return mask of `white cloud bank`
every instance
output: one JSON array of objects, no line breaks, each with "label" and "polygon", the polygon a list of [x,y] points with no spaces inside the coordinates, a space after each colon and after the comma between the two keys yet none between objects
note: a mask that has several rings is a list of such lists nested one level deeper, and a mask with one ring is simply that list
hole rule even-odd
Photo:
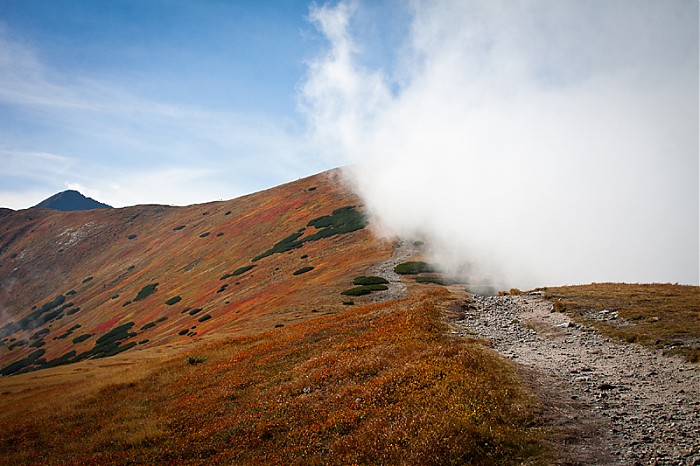
[{"label": "white cloud bank", "polygon": [[362,4],[346,2],[312,9],[311,19],[330,42],[326,53],[309,64],[309,75],[301,87],[302,104],[319,150],[353,165],[352,179],[370,210],[388,230],[406,237],[425,237],[434,245],[434,258],[449,268],[495,281],[497,285],[522,287],[603,281],[698,283],[698,3],[685,1],[439,1],[413,1],[413,20],[395,68],[386,72],[363,67],[362,37],[354,37],[353,14]]}]

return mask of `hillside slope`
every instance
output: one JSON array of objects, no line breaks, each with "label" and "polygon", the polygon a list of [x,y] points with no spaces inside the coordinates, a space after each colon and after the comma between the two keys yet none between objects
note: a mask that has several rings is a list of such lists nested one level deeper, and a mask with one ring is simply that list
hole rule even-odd
[{"label": "hillside slope", "polygon": [[[18,464],[382,464],[519,464],[526,458],[547,458],[548,450],[540,447],[540,428],[532,424],[533,402],[512,366],[476,340],[451,337],[444,317],[454,313],[452,293],[432,283],[424,284],[392,272],[398,261],[420,259],[420,247],[414,242],[381,243],[371,234],[359,199],[338,182],[335,170],[231,201],[185,207],[139,206],[122,209],[64,212],[36,209],[6,213],[0,235],[0,374],[0,462]],[[340,292],[369,286],[373,278],[365,275],[387,275],[390,284],[375,284],[368,296]]]},{"label": "hillside slope", "polygon": [[5,375],[133,350],[192,340],[208,340],[262,331],[313,316],[342,309],[342,296],[338,293],[349,286],[355,276],[362,275],[370,265],[389,256],[391,247],[377,243],[368,231],[358,198],[335,180],[338,172],[328,172],[234,200],[182,207],[148,205],[124,208],[69,212],[35,209],[13,212],[4,217],[0,240],[0,373]]},{"label": "hillside slope", "polygon": [[[530,402],[511,366],[476,341],[450,336],[442,319],[454,300],[446,290],[432,290],[407,299],[346,308],[344,312],[323,316],[256,335],[231,339],[153,365],[147,374],[137,379],[112,383],[81,404],[38,402],[36,395],[23,401],[17,394],[9,396],[17,402],[2,407],[16,413],[11,417],[0,415],[0,462],[11,464],[336,464],[475,464],[522,464],[525,459],[545,459],[538,444],[539,429],[532,424]],[[32,402],[45,406],[37,412],[32,412]]]}]

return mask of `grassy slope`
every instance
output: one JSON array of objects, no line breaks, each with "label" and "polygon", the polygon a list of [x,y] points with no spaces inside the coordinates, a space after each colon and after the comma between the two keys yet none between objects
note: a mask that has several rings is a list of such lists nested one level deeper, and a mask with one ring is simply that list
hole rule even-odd
[{"label": "grassy slope", "polygon": [[[35,329],[15,332],[0,342],[0,368],[37,350],[28,345],[41,339],[47,361],[74,350],[80,353],[92,348],[98,338],[119,325],[134,321],[133,336],[122,343],[142,343],[132,350],[156,348],[258,332],[343,308],[340,293],[355,276],[363,274],[369,265],[390,255],[389,248],[375,242],[367,229],[303,244],[302,248],[260,259],[251,271],[220,281],[220,277],[250,263],[251,259],[313,220],[343,206],[360,204],[356,197],[326,173],[233,200],[186,207],[139,206],[122,209],[64,213],[35,209],[6,214],[0,234],[0,325],[22,318],[58,294],[77,293],[66,298],[81,310],[51,321]],[[157,291],[146,298],[129,304],[147,284],[158,283]],[[305,266],[314,266],[313,271],[295,276],[293,272]],[[165,302],[178,295],[183,300],[169,307]],[[203,308],[196,316],[182,311],[186,308]],[[66,338],[56,339],[77,325],[81,326]],[[73,343],[74,337],[92,335],[83,342]],[[32,335],[41,330],[48,332],[32,340]],[[29,344],[9,348],[23,339]],[[210,320],[199,322],[203,315],[211,315]],[[307,226],[305,236],[316,230]],[[178,334],[186,328],[190,336]],[[144,324],[155,324],[143,330]]]},{"label": "grassy slope", "polygon": [[202,364],[190,365],[182,355],[159,365],[151,374],[139,380],[106,387],[86,403],[43,411],[41,415],[19,417],[0,423],[0,447],[6,462],[75,463],[87,464],[132,462],[143,463],[214,464],[218,463],[255,464],[517,464],[537,450],[530,424],[529,402],[510,366],[478,343],[447,336],[441,317],[451,298],[445,290],[427,292],[417,298],[348,309],[343,313],[327,316],[258,335],[217,343],[188,354],[206,359]]},{"label": "grassy slope", "polygon": [[[565,311],[581,322],[593,325],[601,331],[616,338],[649,346],[684,355],[688,360],[696,362],[700,359],[700,287],[668,284],[636,284],[601,283],[588,285],[543,288],[546,297],[554,302],[556,309]],[[603,310],[616,311],[619,316],[615,319],[607,318]]]}]

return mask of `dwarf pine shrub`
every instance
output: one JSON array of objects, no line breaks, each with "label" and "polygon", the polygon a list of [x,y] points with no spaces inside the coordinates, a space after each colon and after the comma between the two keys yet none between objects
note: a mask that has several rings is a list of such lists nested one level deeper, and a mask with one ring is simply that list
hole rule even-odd
[{"label": "dwarf pine shrub", "polygon": [[399,264],[394,268],[394,272],[401,275],[411,274],[430,273],[437,271],[434,266],[428,263],[419,261],[413,261],[409,262],[406,262]]}]

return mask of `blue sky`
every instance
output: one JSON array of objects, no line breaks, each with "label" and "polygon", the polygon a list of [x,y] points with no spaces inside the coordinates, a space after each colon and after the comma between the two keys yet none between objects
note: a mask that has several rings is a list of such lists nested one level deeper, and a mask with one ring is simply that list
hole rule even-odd
[{"label": "blue sky", "polygon": [[0,207],[25,208],[69,187],[114,206],[154,203],[182,205],[236,197],[342,165],[356,167],[349,176],[381,233],[426,238],[434,245],[433,258],[461,273],[492,277],[513,286],[611,281],[698,283],[700,272],[698,118],[698,2],[694,0],[347,0],[311,3],[305,1],[145,0],[0,0]]},{"label": "blue sky", "polygon": [[64,0],[25,1],[0,0],[0,207],[25,208],[54,193],[72,187],[116,206],[144,203],[186,204],[233,197],[334,167],[334,161],[324,159],[303,141],[304,123],[297,109],[297,88],[306,71],[306,62],[323,44],[322,38],[308,21],[309,3],[305,1],[182,1],[176,0],[120,1]]}]

